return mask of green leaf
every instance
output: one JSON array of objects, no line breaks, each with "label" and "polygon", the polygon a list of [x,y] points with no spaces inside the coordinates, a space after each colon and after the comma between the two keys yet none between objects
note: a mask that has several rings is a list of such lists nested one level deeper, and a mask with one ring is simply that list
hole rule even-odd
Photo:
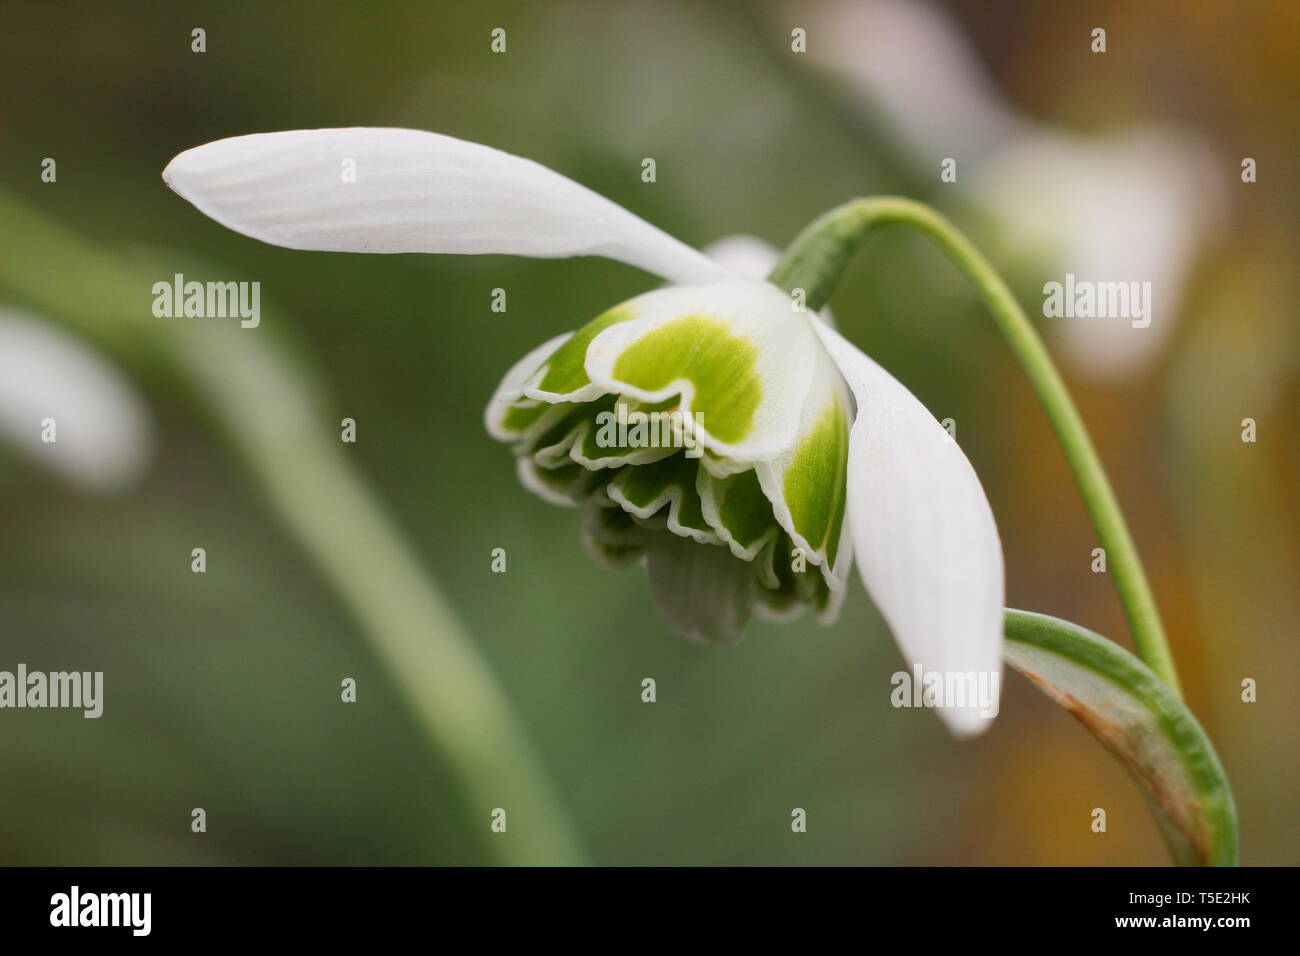
[{"label": "green leaf", "polygon": [[1174,858],[1181,865],[1237,865],[1239,852],[1236,810],[1228,781],[1210,740],[1186,706],[1153,671],[1125,649],[1080,626],[1045,615],[1007,609],[1005,617],[1005,660],[1071,713],[1128,769],[1143,791]]}]

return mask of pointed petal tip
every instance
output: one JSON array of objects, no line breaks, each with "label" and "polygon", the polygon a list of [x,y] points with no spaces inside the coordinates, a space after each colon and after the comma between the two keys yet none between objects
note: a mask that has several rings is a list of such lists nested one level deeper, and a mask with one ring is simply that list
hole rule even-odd
[{"label": "pointed petal tip", "polygon": [[992,725],[996,717],[996,706],[993,714],[989,715],[977,708],[936,707],[935,712],[951,735],[958,740],[969,740],[983,735]]},{"label": "pointed petal tip", "polygon": [[165,185],[171,190],[180,194],[180,191],[175,184],[176,174],[178,167],[178,163],[186,153],[181,153],[171,159],[162,170],[160,175]]}]

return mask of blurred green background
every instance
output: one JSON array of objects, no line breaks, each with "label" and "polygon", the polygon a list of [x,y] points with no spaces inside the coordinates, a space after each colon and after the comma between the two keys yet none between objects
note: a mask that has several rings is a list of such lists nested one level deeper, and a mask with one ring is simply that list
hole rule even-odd
[{"label": "blurred green background", "polygon": [[[360,439],[345,448],[499,674],[593,860],[611,864],[1162,864],[1167,858],[1138,790],[1084,729],[1011,672],[998,722],[975,742],[952,741],[931,714],[889,707],[890,675],[903,664],[880,618],[856,584],[837,625],[755,623],[737,648],[694,647],[674,637],[653,613],[641,570],[605,571],[583,552],[574,513],[547,505],[517,486],[509,452],[483,433],[480,414],[501,374],[529,348],[656,284],[653,278],[606,260],[334,255],[272,248],[223,229],[164,188],[158,173],[177,151],[223,136],[283,129],[376,124],[435,130],[533,158],[587,185],[695,246],[744,232],[781,246],[824,209],[857,195],[900,192],[942,205],[1003,266],[1031,315],[1040,314],[1042,284],[1071,266],[998,257],[1015,240],[973,201],[948,202],[933,164],[918,162],[869,97],[818,58],[828,26],[800,4],[634,3],[117,4],[5,4],[0,30],[0,189],[106,251],[150,246],[162,262],[214,262],[215,278],[261,281],[267,318],[253,335],[288,343],[328,395],[323,428],[352,416]],[[407,864],[485,862],[489,807],[468,806],[351,618],[202,419],[164,381],[141,382],[157,432],[157,452],[142,480],[113,495],[85,495],[0,443],[0,668],[105,670],[105,717],[92,721],[70,711],[0,711],[0,862],[8,864]],[[1107,463],[1152,578],[1192,706],[1214,739],[1237,794],[1246,864],[1300,863],[1297,608],[1295,233],[1295,4],[1098,1],[1061,5],[1000,2],[952,5],[950,22],[1017,114],[1084,134],[1121,122],[1176,122],[1206,142],[1223,212],[1196,242],[1173,330],[1154,359],[1121,380],[1098,382],[1061,362]],[[907,384],[939,418],[950,417],[989,494],[1005,541],[1008,604],[1068,618],[1128,643],[1110,580],[1089,570],[1095,539],[1046,422],[992,324],[954,271],[918,238],[896,233],[873,240],[832,301],[842,330]],[[29,285],[75,280],[81,263],[53,258],[23,283],[0,271],[0,305],[40,311]],[[790,52],[790,30],[808,20],[808,55]],[[1107,27],[1109,52],[1090,54],[1089,30]],[[359,703],[339,703],[339,681],[357,678]],[[1240,182],[1241,157],[1258,159],[1259,183]],[[489,53],[491,28],[508,30],[508,53]],[[190,833],[190,808],[207,809],[208,833]],[[208,573],[190,573],[190,550],[207,548]],[[791,808],[808,810],[808,833],[790,833]],[[58,159],[58,183],[40,182],[42,158]],[[1090,832],[1092,808],[1108,809],[1108,833]],[[0,219],[6,242],[23,244],[22,224]],[[490,551],[508,551],[509,573],[491,574]],[[641,678],[656,678],[658,703],[640,702]],[[489,311],[494,287],[508,289],[509,312]],[[1258,703],[1240,702],[1244,677],[1259,681]],[[1258,443],[1239,440],[1245,416],[1258,420]],[[207,30],[207,53],[190,52],[192,28]],[[657,159],[657,183],[640,181],[644,156]]]}]

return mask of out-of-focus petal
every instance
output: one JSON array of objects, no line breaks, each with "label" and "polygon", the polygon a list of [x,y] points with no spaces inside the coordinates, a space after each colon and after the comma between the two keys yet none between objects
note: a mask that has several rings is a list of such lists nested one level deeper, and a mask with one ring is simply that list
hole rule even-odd
[{"label": "out-of-focus petal", "polygon": [[1142,316],[1133,301],[1120,314],[1064,317],[1051,320],[1069,362],[1096,380],[1119,379],[1140,370],[1161,352],[1175,325],[1184,284],[1198,245],[1220,216],[1223,199],[1210,168],[1205,144],[1193,136],[1163,127],[1144,126],[1107,134],[1084,136],[1044,129],[1008,141],[958,183],[967,199],[985,209],[1006,249],[1002,256],[1019,258],[1049,281],[1064,283],[1068,272],[1080,283],[1122,283],[1142,297]]},{"label": "out-of-focus petal", "polygon": [[[152,421],[146,406],[130,383],[102,358],[73,337],[26,314],[0,309],[0,435],[29,459],[52,470],[71,483],[89,491],[114,491],[141,475],[151,455],[154,441]],[[52,434],[54,441],[43,440]]]}]

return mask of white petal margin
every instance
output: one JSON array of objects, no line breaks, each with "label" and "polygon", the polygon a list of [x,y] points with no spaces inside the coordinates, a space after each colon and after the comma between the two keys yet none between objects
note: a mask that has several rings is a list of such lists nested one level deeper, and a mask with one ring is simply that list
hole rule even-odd
[{"label": "white petal margin", "polygon": [[[26,314],[0,309],[0,437],[30,460],[48,468],[84,491],[111,492],[128,485],[145,470],[154,444],[152,421],[146,406],[133,387],[107,363],[77,339]],[[45,441],[49,419],[52,423],[54,442]]]},{"label": "white petal margin", "polygon": [[[968,459],[939,423],[903,385],[835,331],[819,325],[817,331],[854,394],[858,411],[850,437],[847,507],[854,554],[863,583],[889,625],[907,663],[928,673],[984,676],[995,695],[1001,684],[1001,651],[1003,638],[1004,568],[1000,541],[989,503]],[[958,736],[972,736],[986,729],[997,709],[996,696],[988,714],[979,706],[937,708],[938,714]]]},{"label": "white petal margin", "polygon": [[625,262],[677,283],[712,281],[729,275],[712,260],[598,194],[535,162],[488,147],[425,131],[365,127],[262,133],[222,139],[182,152],[164,169],[163,178],[171,188],[211,218],[233,230],[271,244],[305,250],[381,253],[509,254],[543,258],[598,255]]}]

